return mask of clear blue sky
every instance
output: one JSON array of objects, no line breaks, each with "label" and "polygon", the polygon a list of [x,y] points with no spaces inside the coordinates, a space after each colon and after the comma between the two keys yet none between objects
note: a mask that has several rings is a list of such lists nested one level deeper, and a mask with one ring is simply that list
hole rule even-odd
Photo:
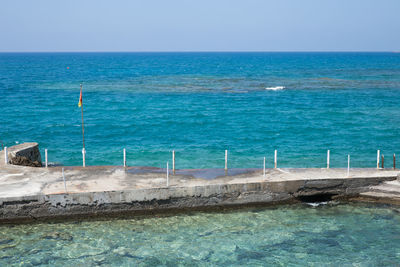
[{"label": "clear blue sky", "polygon": [[0,0],[0,51],[400,51],[400,0],[254,0],[168,0],[82,0]]}]

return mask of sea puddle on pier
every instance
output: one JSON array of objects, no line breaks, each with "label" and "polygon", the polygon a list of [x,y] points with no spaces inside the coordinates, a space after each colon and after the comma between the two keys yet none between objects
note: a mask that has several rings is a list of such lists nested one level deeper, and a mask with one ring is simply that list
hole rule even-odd
[{"label": "sea puddle on pier", "polygon": [[[214,179],[219,177],[228,176],[232,176],[249,173],[261,170],[256,168],[243,168],[227,169],[229,170],[214,168],[210,168],[208,169],[186,169],[176,170],[175,173],[177,175],[181,175],[190,176],[194,178],[207,179]],[[155,168],[149,167],[133,167],[127,170],[128,173],[136,174],[149,173],[167,173],[166,169]],[[169,170],[169,174],[173,174],[173,170]]]},{"label": "sea puddle on pier", "polygon": [[0,226],[0,266],[6,266],[14,264],[25,266],[39,265],[58,266],[92,266],[99,265],[116,266],[195,265],[230,265],[234,266],[253,265],[288,265],[292,264],[305,265],[323,265],[330,262],[333,266],[351,264],[375,266],[384,265],[396,265],[400,260],[400,215],[395,207],[360,204],[328,204],[313,207],[303,204],[277,206],[265,208],[247,208],[225,212],[195,212],[173,215],[89,221],[71,221],[63,223],[42,223]]}]

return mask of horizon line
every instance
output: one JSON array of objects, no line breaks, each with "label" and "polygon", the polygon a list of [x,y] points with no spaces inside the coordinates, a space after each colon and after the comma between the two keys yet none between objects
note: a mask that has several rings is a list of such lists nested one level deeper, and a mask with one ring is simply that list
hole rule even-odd
[{"label": "horizon line", "polygon": [[92,51],[88,50],[76,51],[61,50],[57,51],[44,51],[39,50],[37,51],[0,51],[0,53],[400,53],[400,50],[190,50],[186,51],[174,50],[160,50],[138,51],[133,50],[121,51],[106,50]]}]

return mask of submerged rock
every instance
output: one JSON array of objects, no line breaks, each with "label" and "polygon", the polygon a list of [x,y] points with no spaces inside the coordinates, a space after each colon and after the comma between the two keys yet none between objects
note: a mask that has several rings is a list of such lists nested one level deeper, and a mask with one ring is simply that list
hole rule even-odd
[{"label": "submerged rock", "polygon": [[73,240],[73,238],[70,234],[61,232],[51,232],[42,237],[44,239],[52,239],[56,240],[71,241]]},{"label": "submerged rock", "polygon": [[14,240],[15,239],[3,238],[5,239],[1,238],[0,239],[0,245],[12,243]]}]

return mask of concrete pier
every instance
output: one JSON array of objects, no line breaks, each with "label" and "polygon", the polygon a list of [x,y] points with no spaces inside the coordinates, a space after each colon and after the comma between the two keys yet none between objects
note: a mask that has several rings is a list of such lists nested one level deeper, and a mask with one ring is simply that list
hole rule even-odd
[{"label": "concrete pier", "polygon": [[175,175],[169,177],[169,187],[166,186],[165,169],[142,167],[104,166],[64,167],[65,185],[60,167],[37,168],[7,165],[0,165],[0,223],[62,217],[113,214],[124,212],[139,214],[180,209],[206,208],[237,205],[266,204],[295,201],[305,196],[328,195],[339,198],[359,197],[362,193],[369,192],[371,187],[378,186],[385,182],[396,180],[399,172],[394,170],[361,169],[353,168],[348,178],[346,169],[267,169],[264,177],[262,169],[229,169],[226,176],[224,169],[192,170],[177,170]]}]

